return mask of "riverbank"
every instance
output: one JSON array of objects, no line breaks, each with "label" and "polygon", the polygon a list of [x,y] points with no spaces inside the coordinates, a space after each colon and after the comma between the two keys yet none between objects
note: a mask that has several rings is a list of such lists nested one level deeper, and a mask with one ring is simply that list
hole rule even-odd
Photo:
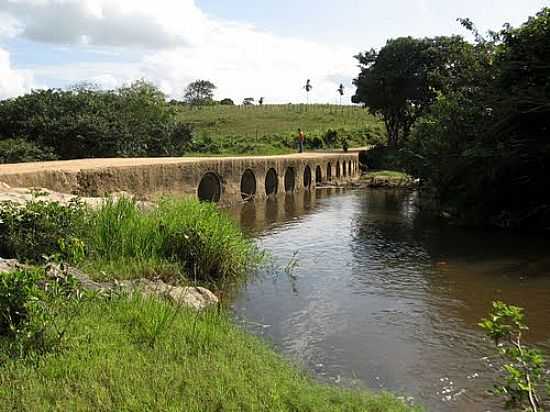
[{"label": "riverbank", "polygon": [[363,188],[361,189],[369,188],[392,189],[414,189],[418,187],[418,180],[403,172],[391,170],[368,170],[361,175],[359,179],[358,179],[350,183],[353,188]]},{"label": "riverbank", "polygon": [[[159,297],[113,290],[103,293],[84,291],[77,279],[64,273],[46,276],[43,269],[16,269],[0,274],[0,303],[3,315],[0,324],[0,410],[132,410],[233,411],[247,410],[308,411],[402,411],[411,409],[392,395],[342,389],[317,383],[258,339],[242,331],[219,305],[200,312]],[[88,271],[98,281],[145,277],[179,285],[202,282],[214,285],[246,276],[258,252],[232,223],[212,205],[167,200],[151,210],[144,210],[128,199],[107,202],[93,212],[77,202],[64,205],[34,200],[22,208],[4,204],[1,209],[0,252],[7,257],[16,257],[36,265],[46,254],[49,266],[70,263]]]}]

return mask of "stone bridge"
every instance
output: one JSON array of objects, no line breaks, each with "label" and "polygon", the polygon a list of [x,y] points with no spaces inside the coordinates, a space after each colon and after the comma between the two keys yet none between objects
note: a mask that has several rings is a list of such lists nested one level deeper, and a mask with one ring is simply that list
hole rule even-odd
[{"label": "stone bridge", "polygon": [[165,195],[194,196],[201,200],[229,203],[298,191],[310,190],[327,183],[340,183],[354,179],[359,173],[359,154],[355,152],[342,153],[309,153],[273,156],[229,157],[135,158],[91,159],[0,165],[0,181],[12,187],[39,187],[59,192],[91,197],[102,196],[119,192],[131,193],[142,199],[153,199]]}]

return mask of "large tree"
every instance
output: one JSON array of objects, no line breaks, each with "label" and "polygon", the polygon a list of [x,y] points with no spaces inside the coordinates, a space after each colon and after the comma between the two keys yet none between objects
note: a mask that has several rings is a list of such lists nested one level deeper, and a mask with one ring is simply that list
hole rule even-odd
[{"label": "large tree", "polygon": [[461,37],[445,37],[418,39],[409,36],[390,40],[379,52],[373,49],[355,56],[359,62],[360,72],[354,83],[358,90],[351,100],[355,103],[363,103],[373,114],[382,115],[387,131],[389,145],[396,146],[402,140],[407,138],[414,123],[436,99],[439,90],[445,87],[450,71],[460,70],[460,65],[456,61],[462,57],[461,49],[467,45]]},{"label": "large tree", "polygon": [[207,80],[196,80],[188,85],[185,91],[184,100],[188,103],[192,105],[202,105],[209,104],[213,101],[214,95],[214,91],[216,87],[213,83]]}]

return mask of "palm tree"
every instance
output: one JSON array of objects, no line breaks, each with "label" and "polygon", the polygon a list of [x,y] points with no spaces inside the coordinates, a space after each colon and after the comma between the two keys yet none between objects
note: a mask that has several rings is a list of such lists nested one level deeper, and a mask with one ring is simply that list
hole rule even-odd
[{"label": "palm tree", "polygon": [[313,86],[312,87],[310,79],[307,79],[306,84],[304,87],[305,91],[306,89],[307,97],[307,103],[306,108],[308,104],[309,106],[309,92],[312,90]]},{"label": "palm tree", "polygon": [[342,104],[342,97],[344,94],[344,85],[341,83],[338,88],[337,91],[339,93],[340,99],[340,107]]}]

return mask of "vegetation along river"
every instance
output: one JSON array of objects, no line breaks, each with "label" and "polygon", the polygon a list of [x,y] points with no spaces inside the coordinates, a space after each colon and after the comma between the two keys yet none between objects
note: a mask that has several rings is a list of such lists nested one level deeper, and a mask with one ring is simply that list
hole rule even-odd
[{"label": "vegetation along river", "polygon": [[447,225],[424,216],[415,207],[416,192],[381,190],[359,191],[338,191],[334,189],[294,195],[281,199],[247,204],[230,210],[245,231],[253,235],[261,247],[270,253],[273,261],[235,295],[233,305],[236,316],[251,330],[272,342],[283,353],[322,379],[343,385],[391,390],[432,410],[475,411],[500,410],[503,403],[487,393],[494,383],[495,373],[491,368],[494,349],[476,324],[487,314],[492,300],[498,299],[524,307],[530,327],[528,342],[550,348],[550,256],[548,242],[539,237],[467,230]]}]

